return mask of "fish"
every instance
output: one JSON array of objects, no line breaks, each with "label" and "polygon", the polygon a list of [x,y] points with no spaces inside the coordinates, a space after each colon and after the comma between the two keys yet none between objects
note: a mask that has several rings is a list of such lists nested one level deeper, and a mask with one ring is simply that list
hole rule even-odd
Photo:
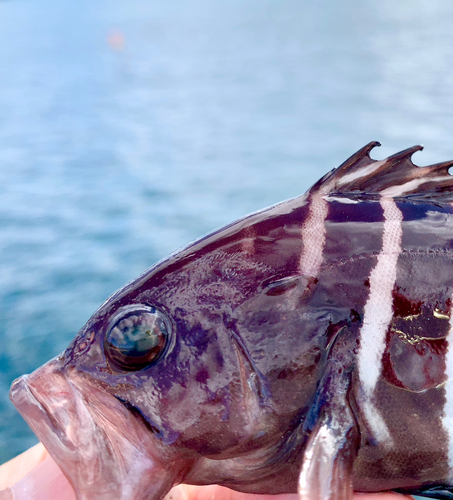
[{"label": "fish", "polygon": [[196,485],[218,484],[241,492],[262,494],[298,493],[300,500],[350,500],[353,490],[363,492],[395,491],[443,499],[453,498],[453,319],[453,177],[449,172],[453,161],[418,168],[412,161],[412,155],[423,148],[417,145],[382,160],[371,159],[370,152],[380,143],[371,142],[323,177],[305,194],[252,214],[206,236],[169,256],[117,291],[100,306],[64,352],[29,375],[22,376],[12,384],[9,397],[73,485],[78,500],[162,500],[173,486],[182,483]]}]

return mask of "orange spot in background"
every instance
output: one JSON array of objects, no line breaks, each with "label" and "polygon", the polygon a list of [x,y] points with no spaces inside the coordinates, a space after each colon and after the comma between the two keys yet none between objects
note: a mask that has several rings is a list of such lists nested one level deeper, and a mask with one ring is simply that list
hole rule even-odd
[{"label": "orange spot in background", "polygon": [[124,46],[125,40],[124,36],[122,32],[118,30],[111,30],[107,35],[106,39],[109,46],[112,50],[116,51],[120,51],[122,50]]}]

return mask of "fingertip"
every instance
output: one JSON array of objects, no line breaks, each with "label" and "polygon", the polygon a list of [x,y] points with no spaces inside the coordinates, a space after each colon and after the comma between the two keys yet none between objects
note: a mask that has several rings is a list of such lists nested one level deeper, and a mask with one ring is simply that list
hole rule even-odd
[{"label": "fingertip", "polygon": [[355,492],[353,496],[353,500],[413,500],[413,497],[409,495],[405,495],[400,493],[394,492],[390,492],[376,493],[365,493]]},{"label": "fingertip", "polygon": [[180,485],[177,487],[172,489],[169,495],[171,495],[173,500],[298,500],[299,498],[297,494],[278,494],[274,495],[266,494],[255,494],[236,491],[229,488],[217,485],[200,486]]},{"label": "fingertip", "polygon": [[40,463],[47,459],[48,453],[42,443],[39,443],[0,466],[0,490],[11,487],[19,481]]}]

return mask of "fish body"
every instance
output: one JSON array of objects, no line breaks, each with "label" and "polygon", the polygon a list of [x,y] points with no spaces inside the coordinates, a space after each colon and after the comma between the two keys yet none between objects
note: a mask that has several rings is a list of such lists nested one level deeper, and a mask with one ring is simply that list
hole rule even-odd
[{"label": "fish body", "polygon": [[444,498],[453,492],[453,354],[448,345],[452,341],[453,255],[453,178],[448,172],[451,162],[420,168],[410,161],[418,146],[381,161],[371,160],[369,153],[379,143],[371,143],[320,180],[306,194],[244,218],[192,244],[159,263],[111,296],[83,327],[66,351],[30,375],[13,382],[11,399],[70,480],[79,500],[110,499],[161,500],[174,484],[220,484],[241,491],[255,493],[299,493],[301,500],[349,500],[353,490],[368,492],[394,490]]}]

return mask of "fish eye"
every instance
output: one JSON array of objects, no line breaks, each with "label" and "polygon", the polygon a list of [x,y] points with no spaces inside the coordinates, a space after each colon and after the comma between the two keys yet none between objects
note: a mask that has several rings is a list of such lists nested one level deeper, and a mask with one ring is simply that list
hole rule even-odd
[{"label": "fish eye", "polygon": [[119,368],[126,371],[136,371],[144,368],[156,362],[161,357],[165,350],[171,330],[171,325],[167,316],[157,308],[144,305],[138,305],[124,307],[115,315],[110,323],[104,343],[106,353],[111,361]]}]

